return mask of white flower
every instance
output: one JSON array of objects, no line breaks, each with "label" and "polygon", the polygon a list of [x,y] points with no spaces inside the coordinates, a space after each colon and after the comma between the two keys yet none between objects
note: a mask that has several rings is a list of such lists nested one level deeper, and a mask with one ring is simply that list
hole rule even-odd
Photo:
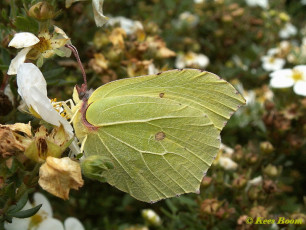
[{"label": "white flower", "polygon": [[223,168],[226,170],[236,170],[238,166],[236,162],[234,162],[231,158],[222,156],[220,156],[218,160],[218,164]]},{"label": "white flower", "polygon": [[246,0],[247,5],[253,7],[259,6],[264,9],[267,9],[269,6],[268,0]]},{"label": "white flower", "polygon": [[92,4],[93,8],[95,22],[98,27],[102,27],[108,20],[108,18],[103,15],[103,4],[104,0],[92,0]]},{"label": "white flower", "polygon": [[143,211],[142,209],[142,214],[143,218],[151,224],[151,225],[158,226],[161,224],[161,220],[159,216],[151,209],[144,209]]},{"label": "white flower", "polygon": [[306,0],[301,0],[301,4],[304,5],[306,5]]},{"label": "white flower", "polygon": [[297,29],[294,25],[290,23],[286,23],[286,24],[283,29],[282,28],[279,32],[279,37],[283,39],[288,39],[288,38],[297,34]]},{"label": "white flower", "polygon": [[203,68],[207,67],[209,63],[209,60],[207,56],[203,54],[198,54],[191,52],[189,52],[185,54],[179,54],[176,59],[175,64],[176,68],[182,69],[183,68],[187,67],[194,66],[194,65],[198,67]]},{"label": "white flower", "polygon": [[195,15],[189,12],[190,11],[186,11],[182,13],[179,16],[178,20],[175,20],[175,26],[178,28],[183,28],[185,24],[186,25],[189,27],[194,27],[198,24],[199,20],[199,19],[198,15]]},{"label": "white flower", "polygon": [[21,210],[26,210],[34,207],[42,203],[40,210],[33,216],[28,218],[21,219],[17,218],[13,218],[12,223],[5,223],[5,230],[46,230],[50,229],[63,230],[85,230],[82,224],[76,218],[70,217],[66,219],[64,225],[58,220],[52,217],[53,213],[51,206],[47,198],[43,194],[39,193],[34,193],[34,203],[32,204],[28,201],[24,208]]},{"label": "white flower", "polygon": [[[18,92],[28,107],[30,111],[32,111],[33,115],[37,115],[44,120],[49,123],[53,125],[58,126],[62,125],[70,138],[74,138],[73,129],[69,122],[58,113],[53,106],[50,101],[47,95],[46,81],[41,72],[34,64],[30,63],[24,63],[20,65],[17,74],[17,78]],[[73,141],[70,147],[74,154],[81,153],[75,141]]]},{"label": "white flower", "polygon": [[[109,20],[108,17],[104,16],[103,13],[103,4],[104,0],[92,0],[92,4],[94,16],[95,22],[98,27],[101,27]],[[65,4],[66,8],[68,8],[75,2],[83,1],[85,0],[66,0]]]},{"label": "white flower", "polygon": [[114,17],[109,20],[108,24],[112,26],[119,24],[121,28],[125,31],[127,35],[130,35],[138,31],[139,30],[143,30],[143,26],[140,21],[135,21],[122,16],[117,16],[119,17]]},{"label": "white flower", "polygon": [[282,88],[293,87],[294,92],[299,95],[306,96],[306,65],[299,65],[297,66],[296,66],[292,69],[284,69],[276,71],[271,73],[270,76],[272,78],[270,81],[270,86],[274,88]]},{"label": "white flower", "polygon": [[234,153],[234,149],[233,149],[222,143],[220,145],[220,150],[221,150],[225,153],[231,155]]},{"label": "white flower", "polygon": [[160,72],[158,68],[155,68],[157,67],[153,64],[155,63],[151,63],[150,65],[149,63],[148,70],[148,75],[158,74],[156,73]]},{"label": "white flower", "polygon": [[73,131],[72,127],[67,120],[62,117],[54,108],[51,103],[47,95],[46,81],[41,72],[34,64],[30,63],[24,63],[20,65],[17,74],[17,78],[18,92],[29,108],[34,110],[42,119],[51,124],[57,126],[63,125],[67,133],[71,134],[73,137]]},{"label": "white flower", "polygon": [[254,178],[251,180],[249,180],[245,189],[246,193],[248,191],[251,186],[256,186],[261,184],[262,182],[262,176],[257,176],[259,177]]},{"label": "white flower", "polygon": [[85,229],[82,224],[79,220],[73,217],[71,217],[67,218],[64,222],[64,226],[65,228],[63,229],[68,230],[85,230]]},{"label": "white flower", "polygon": [[270,56],[273,56],[279,54],[281,50],[279,49],[281,48],[273,48],[269,49],[267,53],[269,57]]},{"label": "white flower", "polygon": [[17,74],[18,67],[28,58],[34,60],[41,58],[48,58],[56,54],[67,57],[71,55],[71,51],[67,48],[63,46],[70,41],[69,39],[62,29],[54,26],[54,31],[52,35],[49,34],[49,32],[43,32],[39,33],[38,37],[31,33],[27,32],[16,33],[13,38],[10,42],[8,46],[13,47],[18,49],[23,48],[11,62],[7,74],[9,75],[13,75]]},{"label": "white flower", "polygon": [[194,3],[199,4],[203,3],[205,1],[203,0],[194,0]]},{"label": "white flower", "polygon": [[[264,56],[261,58],[262,64],[263,69],[267,71],[274,71],[282,69],[285,64],[285,60],[281,58],[277,58],[271,55],[266,55],[268,56]],[[270,49],[270,53],[274,53],[271,51]]]}]

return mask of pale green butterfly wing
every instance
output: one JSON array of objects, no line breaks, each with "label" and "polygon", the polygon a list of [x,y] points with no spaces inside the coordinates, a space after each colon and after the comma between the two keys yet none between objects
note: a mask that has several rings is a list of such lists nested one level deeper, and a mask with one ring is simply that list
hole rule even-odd
[{"label": "pale green butterfly wing", "polygon": [[134,95],[153,97],[161,97],[174,100],[180,103],[199,109],[208,115],[210,119],[219,130],[223,128],[230,117],[237,109],[238,107],[245,103],[244,98],[238,93],[236,89],[227,82],[214,74],[194,69],[185,69],[181,70],[172,70],[164,72],[158,75],[151,75],[115,81],[98,88],[91,96],[89,100],[89,104],[98,99],[126,95]]},{"label": "pale green butterfly wing", "polygon": [[153,202],[165,198],[189,192],[198,192],[202,178],[212,163],[218,151],[220,143],[220,131],[230,116],[245,101],[232,86],[215,75],[197,70],[172,70],[161,74],[121,80],[102,86],[91,95],[88,102],[89,106],[86,112],[86,121],[99,128],[95,131],[89,131],[84,145],[85,155],[102,155],[110,157],[115,167],[102,173],[107,182],[121,190],[127,192],[137,199],[148,202]]}]

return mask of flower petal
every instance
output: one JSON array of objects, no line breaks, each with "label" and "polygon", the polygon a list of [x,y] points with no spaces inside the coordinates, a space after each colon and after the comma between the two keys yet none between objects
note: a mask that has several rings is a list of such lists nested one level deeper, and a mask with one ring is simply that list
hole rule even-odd
[{"label": "flower petal", "polygon": [[294,85],[294,80],[291,78],[283,75],[279,75],[274,77],[270,80],[270,86],[274,88],[285,88],[290,87]]},{"label": "flower petal", "polygon": [[85,229],[81,222],[77,219],[73,217],[70,217],[66,219],[64,223],[65,230],[85,230]]},{"label": "flower petal", "polygon": [[40,167],[39,174],[39,179],[38,183],[43,189],[56,196],[66,200],[69,199],[69,192],[71,188],[77,190],[83,186],[84,182],[82,178],[81,169],[80,164],[72,160],[68,157],[60,158],[60,159],[48,156],[45,163]]},{"label": "flower petal", "polygon": [[236,170],[238,166],[238,164],[231,159],[232,158],[226,157],[221,156],[218,160],[219,165],[226,170]]},{"label": "flower petal", "polygon": [[185,59],[184,61],[184,56],[181,54],[179,54],[176,59],[175,63],[175,67],[179,69],[185,68],[186,64]]},{"label": "flower petal", "polygon": [[12,59],[10,64],[9,69],[7,73],[9,75],[13,75],[17,74],[17,71],[19,67],[23,62],[24,64],[24,62],[26,58],[26,56],[31,49],[32,49],[31,47],[27,47],[27,48],[22,49],[17,55],[14,59]]},{"label": "flower petal", "polygon": [[92,4],[94,16],[96,24],[98,27],[102,27],[108,20],[108,18],[107,17],[103,15],[103,4],[104,0],[92,0]]},{"label": "flower petal", "polygon": [[34,195],[34,205],[36,206],[40,204],[42,204],[42,206],[39,211],[39,213],[43,213],[45,217],[52,217],[53,215],[53,213],[51,205],[49,201],[43,194],[36,192]]},{"label": "flower petal", "polygon": [[64,230],[63,224],[58,220],[53,218],[48,218],[44,220],[43,221],[38,227],[37,230]]},{"label": "flower petal", "polygon": [[[28,227],[30,223],[30,218],[21,219],[19,218],[13,218],[12,221],[12,223],[9,223],[5,222],[4,227],[5,230],[13,230],[28,229]],[[31,206],[30,208],[32,208]]]},{"label": "flower petal", "polygon": [[299,82],[295,82],[297,83],[295,84],[293,89],[295,93],[299,95],[306,96],[306,81],[297,81]]},{"label": "flower petal", "polygon": [[8,46],[10,47],[14,47],[18,49],[23,48],[29,47],[34,45],[38,43],[40,41],[34,34],[27,32],[22,32],[20,33],[16,33],[13,38],[10,42]]},{"label": "flower petal", "polygon": [[247,5],[252,7],[259,6],[264,9],[267,9],[269,7],[268,0],[246,0]]},{"label": "flower petal", "polygon": [[290,78],[290,77],[293,73],[294,72],[290,69],[280,69],[282,70],[277,70],[271,73],[270,76],[272,78],[276,77],[277,76],[285,76],[289,78]]},{"label": "flower petal", "polygon": [[306,65],[299,65],[297,66],[296,66],[292,69],[302,72],[303,80],[306,81]]},{"label": "flower petal", "polygon": [[62,37],[68,40],[70,39],[62,29],[56,26],[54,26],[54,32],[58,34],[62,35]]},{"label": "flower petal", "polygon": [[23,63],[18,70],[17,78],[18,92],[22,98],[26,97],[28,92],[32,89],[35,88],[39,89],[39,90],[43,95],[47,95],[47,84],[45,79],[40,71],[34,64],[30,63]]},{"label": "flower petal", "polygon": [[207,56],[203,54],[199,54],[196,59],[196,61],[199,66],[199,67],[203,68],[207,67],[208,63],[209,65],[209,60]]},{"label": "flower petal", "polygon": [[274,71],[282,69],[285,64],[285,60],[280,58],[275,58],[271,56],[265,56],[261,58],[261,59],[263,63],[263,68],[267,71]]},{"label": "flower petal", "polygon": [[42,119],[51,124],[57,126],[63,125],[66,132],[72,137],[73,135],[73,129],[69,122],[64,118],[55,110],[47,96],[46,82],[42,74],[38,68],[34,64],[30,63],[23,63],[18,70],[17,77],[18,92],[26,103],[28,107],[32,107],[35,111],[37,113],[41,116]]}]

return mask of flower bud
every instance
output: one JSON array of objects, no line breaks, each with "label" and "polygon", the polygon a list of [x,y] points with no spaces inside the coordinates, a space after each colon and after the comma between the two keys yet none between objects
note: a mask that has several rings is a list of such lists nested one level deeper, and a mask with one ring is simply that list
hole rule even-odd
[{"label": "flower bud", "polygon": [[290,20],[290,16],[284,12],[281,12],[279,15],[279,17],[281,20],[286,22]]},{"label": "flower bud", "polygon": [[221,204],[217,199],[207,199],[203,201],[201,205],[201,212],[205,214],[215,214],[218,210],[220,208]]},{"label": "flower bud", "polygon": [[156,226],[160,226],[161,224],[161,220],[159,216],[151,209],[144,209],[146,210],[142,210],[142,215],[145,220],[151,225]]},{"label": "flower bud", "polygon": [[36,19],[40,21],[43,21],[54,18],[56,14],[55,14],[53,6],[51,5],[47,2],[43,1],[44,2],[39,2],[31,7],[29,10],[28,15],[31,17]]},{"label": "flower bud", "polygon": [[274,147],[273,146],[270,142],[266,141],[264,142],[262,142],[260,143],[260,147],[261,151],[265,154],[269,154],[273,152],[274,151]]},{"label": "flower bud", "polygon": [[85,158],[86,159],[81,162],[82,174],[83,172],[84,176],[94,180],[98,180],[99,181],[104,182],[106,181],[102,174],[106,171],[114,168],[114,166],[110,159],[108,157],[99,155],[93,155]]},{"label": "flower bud", "polygon": [[275,183],[271,180],[264,180],[263,183],[262,188],[263,186],[264,191],[269,194],[274,193],[277,191],[277,187]]},{"label": "flower bud", "polygon": [[247,182],[246,178],[244,178],[246,177],[242,175],[238,177],[239,178],[234,179],[233,183],[233,187],[236,188],[240,189],[246,186]]},{"label": "flower bud", "polygon": [[249,189],[248,193],[247,193],[250,200],[258,200],[260,193],[260,188],[258,187],[253,186]]},{"label": "flower bud", "polygon": [[258,156],[254,154],[250,153],[246,155],[246,161],[251,164],[253,164],[257,162],[258,158]]},{"label": "flower bud", "polygon": [[266,167],[265,167],[263,171],[264,173],[265,174],[270,177],[276,177],[278,174],[278,170],[276,166],[270,164]]},{"label": "flower bud", "polygon": [[262,206],[256,206],[254,207],[250,210],[250,211],[249,215],[254,219],[256,219],[258,217],[262,217],[264,219],[268,217],[268,212],[266,208]]},{"label": "flower bud", "polygon": [[209,186],[211,184],[212,180],[212,178],[207,176],[205,177],[204,177],[201,183],[201,186],[205,188]]}]

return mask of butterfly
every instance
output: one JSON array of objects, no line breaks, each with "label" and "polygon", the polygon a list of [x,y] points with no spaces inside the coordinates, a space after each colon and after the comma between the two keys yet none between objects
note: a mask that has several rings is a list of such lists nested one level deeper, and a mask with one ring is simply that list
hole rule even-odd
[{"label": "butterfly", "polygon": [[[232,85],[214,74],[196,69],[182,69],[180,70],[172,70],[152,75],[123,79],[108,83],[95,90],[91,95],[87,94],[81,95],[80,108],[78,113],[73,121],[76,135],[83,143],[84,158],[93,159],[101,157],[111,162],[113,166],[102,171],[95,176],[123,191],[128,193],[136,199],[147,202],[152,202],[190,192],[199,193],[200,184],[202,180],[217,154],[221,143],[220,132],[234,112],[246,101]],[[94,161],[94,166],[99,166],[99,161]]]}]

